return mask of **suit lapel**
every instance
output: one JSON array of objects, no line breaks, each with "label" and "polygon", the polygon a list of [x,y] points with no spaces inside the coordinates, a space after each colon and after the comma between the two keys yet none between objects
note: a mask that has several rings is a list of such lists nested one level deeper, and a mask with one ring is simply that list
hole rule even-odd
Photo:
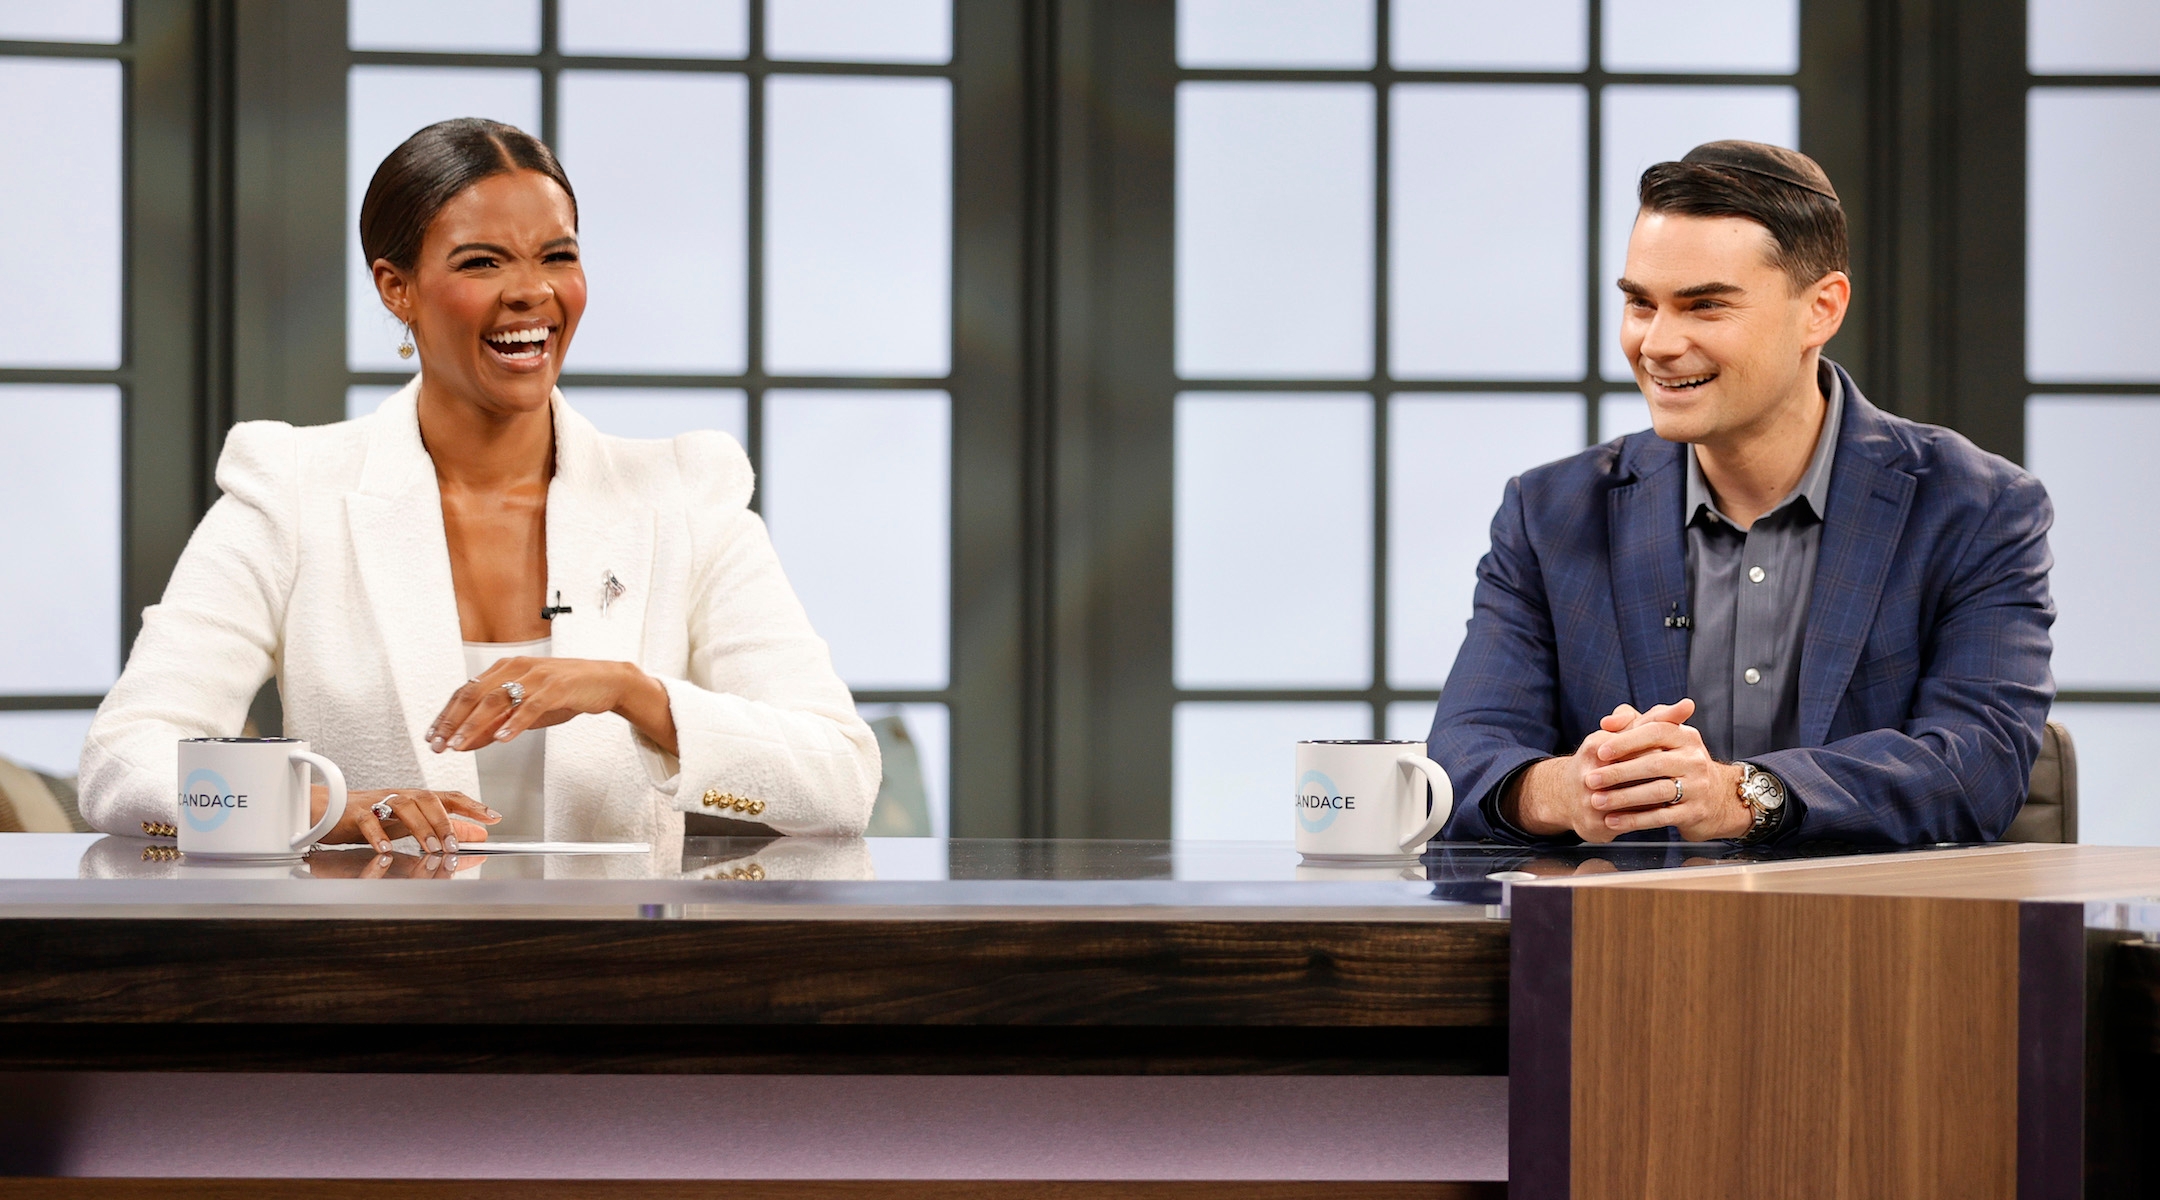
[{"label": "suit lapel", "polygon": [[[591,425],[559,403],[556,409],[557,473],[549,488],[547,515],[548,595],[552,604],[557,591],[571,611],[553,619],[551,631],[554,656],[639,662],[642,658],[646,608],[651,595],[655,525],[654,509],[618,484]],[[611,598],[607,582],[612,577],[621,586]]]},{"label": "suit lapel", "polygon": [[1666,617],[1689,611],[1684,555],[1683,472],[1677,468],[1681,447],[1658,440],[1629,446],[1628,452],[1637,470],[1636,481],[1608,492],[1608,533],[1615,615],[1627,668],[1630,701],[1640,707],[1677,701],[1686,693],[1688,634],[1666,624]]},{"label": "suit lapel", "polygon": [[477,792],[477,774],[468,755],[435,755],[422,740],[426,726],[465,680],[461,637],[439,494],[432,466],[419,439],[411,386],[385,403],[377,421],[358,489],[346,496],[347,521],[362,587],[393,679],[402,719],[422,777],[420,782],[429,789]]},{"label": "suit lapel", "polygon": [[1877,460],[1891,445],[1877,413],[1846,377],[1847,403],[1832,479],[1808,613],[1800,676],[1800,742],[1807,747],[1825,744],[1834,716],[1874,622],[1887,575],[1896,553],[1917,484],[1914,476]]}]

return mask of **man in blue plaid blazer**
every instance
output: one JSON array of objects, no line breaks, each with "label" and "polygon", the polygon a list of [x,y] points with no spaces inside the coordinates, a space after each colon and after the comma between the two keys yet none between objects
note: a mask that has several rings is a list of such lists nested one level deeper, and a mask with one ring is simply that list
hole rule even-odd
[{"label": "man in blue plaid blazer", "polygon": [[1913,845],[1998,838],[2022,805],[2050,701],[2049,501],[2038,480],[1951,431],[1890,416],[1867,403],[1850,375],[1819,356],[1849,304],[1843,214],[1827,179],[1804,155],[1746,143],[1713,143],[1644,174],[1641,211],[1629,246],[1622,339],[1656,426],[1525,473],[1507,485],[1477,577],[1473,616],[1439,704],[1428,747],[1454,780],[1457,807],[1442,836],[1453,841],[1600,842],[1622,838]]}]

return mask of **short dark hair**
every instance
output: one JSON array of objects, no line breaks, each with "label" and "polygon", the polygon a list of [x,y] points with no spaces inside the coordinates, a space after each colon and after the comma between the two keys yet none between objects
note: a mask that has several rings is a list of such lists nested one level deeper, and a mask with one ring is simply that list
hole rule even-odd
[{"label": "short dark hair", "polygon": [[1704,217],[1740,217],[1765,226],[1774,241],[1773,263],[1787,274],[1796,290],[1832,272],[1849,270],[1849,240],[1847,219],[1839,201],[1814,191],[1757,173],[1703,163],[1674,161],[1655,164],[1641,175],[1638,192],[1641,211]]},{"label": "short dark hair", "polygon": [[379,164],[364,195],[358,220],[362,247],[367,261],[386,260],[403,271],[414,268],[428,228],[443,207],[465,190],[483,179],[520,170],[537,171],[555,182],[570,200],[575,229],[578,211],[573,188],[552,151],[538,139],[514,126],[481,118],[457,118],[426,126],[401,143]]}]

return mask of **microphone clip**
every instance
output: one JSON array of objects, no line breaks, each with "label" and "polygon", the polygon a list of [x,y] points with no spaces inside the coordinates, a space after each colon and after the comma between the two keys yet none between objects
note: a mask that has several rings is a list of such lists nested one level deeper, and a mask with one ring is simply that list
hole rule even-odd
[{"label": "microphone clip", "polygon": [[1672,614],[1664,618],[1664,625],[1668,628],[1691,629],[1692,623],[1690,616],[1678,614],[1678,606],[1676,602],[1672,606]]},{"label": "microphone clip", "polygon": [[573,613],[573,608],[561,604],[562,596],[558,589],[555,594],[555,604],[551,606],[544,606],[541,611],[542,620],[552,621],[557,615]]}]

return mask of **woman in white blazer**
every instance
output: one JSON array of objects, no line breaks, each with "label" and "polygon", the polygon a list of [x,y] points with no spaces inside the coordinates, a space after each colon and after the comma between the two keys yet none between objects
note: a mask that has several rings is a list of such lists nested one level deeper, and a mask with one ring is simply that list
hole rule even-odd
[{"label": "woman in white blazer", "polygon": [[881,773],[877,747],[781,570],[761,520],[747,508],[754,475],[738,443],[714,431],[649,442],[604,436],[566,404],[555,383],[586,302],[573,189],[546,146],[511,126],[465,118],[424,128],[383,161],[363,201],[360,232],[382,299],[419,351],[422,372],[370,417],[317,428],[251,421],[230,430],[216,473],[223,494],[197,528],[91,728],[82,757],[81,809],[94,826],[116,834],[177,821],[177,741],[238,733],[260,684],[276,672],[288,731],[341,765],[350,786],[347,814],[329,841],[365,841],[382,850],[408,834],[425,850],[455,852],[459,838],[662,841],[682,830],[682,812],[727,813],[789,833],[858,834],[866,825]]}]

